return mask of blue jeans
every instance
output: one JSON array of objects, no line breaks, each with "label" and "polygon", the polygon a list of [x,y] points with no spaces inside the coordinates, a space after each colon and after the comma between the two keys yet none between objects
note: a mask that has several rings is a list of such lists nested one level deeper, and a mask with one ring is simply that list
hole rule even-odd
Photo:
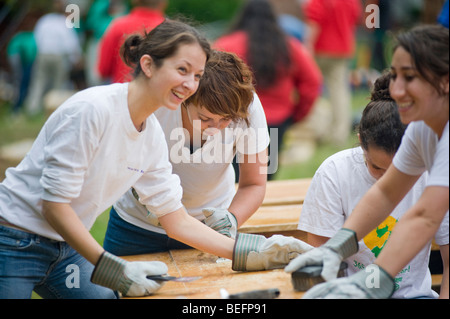
[{"label": "blue jeans", "polygon": [[112,290],[92,283],[90,279],[94,266],[79,254],[66,243],[53,240],[37,235],[6,226],[0,225],[0,299],[30,299],[33,290],[43,298],[54,299],[60,298],[67,299],[107,299],[118,298]]},{"label": "blue jeans", "polygon": [[111,208],[109,220],[103,246],[105,250],[118,256],[122,256],[144,254],[162,252],[177,249],[188,249],[193,248],[171,238],[166,235],[150,231],[131,224],[121,218],[113,208]]}]

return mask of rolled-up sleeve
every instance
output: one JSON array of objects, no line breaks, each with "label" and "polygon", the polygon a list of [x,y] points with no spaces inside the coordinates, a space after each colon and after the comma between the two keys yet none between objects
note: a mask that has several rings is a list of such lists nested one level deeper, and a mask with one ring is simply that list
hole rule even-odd
[{"label": "rolled-up sleeve", "polygon": [[[172,166],[169,161],[167,145],[164,143],[158,143],[158,145],[154,145],[153,154],[155,154],[155,162],[151,166],[151,170],[148,171],[135,183],[134,188],[138,195],[140,203],[146,206],[147,210],[160,217],[173,212],[179,209],[183,206],[181,201],[183,193],[179,176],[172,172]],[[160,140],[165,141],[162,129],[160,133],[161,135]]]},{"label": "rolled-up sleeve", "polygon": [[55,202],[70,203],[72,199],[78,197],[82,188],[86,171],[90,161],[98,145],[99,127],[96,119],[95,112],[86,112],[87,109],[93,109],[85,104],[81,104],[75,108],[71,108],[69,112],[60,112],[49,120],[49,125],[46,125],[45,130],[44,161],[44,166],[40,182],[44,190],[42,199]]}]

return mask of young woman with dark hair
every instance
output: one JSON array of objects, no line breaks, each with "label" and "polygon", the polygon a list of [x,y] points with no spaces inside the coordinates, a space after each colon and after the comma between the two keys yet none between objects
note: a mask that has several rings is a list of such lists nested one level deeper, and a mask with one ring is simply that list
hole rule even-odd
[{"label": "young woman with dark hair", "polygon": [[[152,262],[140,264],[130,263],[106,253],[89,232],[96,218],[133,185],[146,200],[146,204],[157,206],[160,211],[169,213],[180,209],[181,187],[168,162],[163,132],[153,114],[160,106],[174,110],[196,91],[210,53],[210,45],[195,29],[185,24],[173,21],[163,23],[149,34],[146,41],[134,39],[125,44],[124,58],[139,67],[138,76],[130,83],[93,87],[77,93],[62,104],[50,117],[43,127],[30,152],[19,165],[6,171],[6,178],[0,185],[0,298],[29,298],[34,289],[42,298],[114,298],[115,294],[105,286],[129,295],[144,295],[159,289],[159,283],[145,279],[146,274],[163,274],[168,270],[165,264]],[[69,264],[78,267],[80,279],[76,290],[66,286],[66,268]]]},{"label": "young woman with dark hair", "polygon": [[[405,124],[409,124],[400,147],[387,171],[368,191],[355,208],[341,229],[328,241],[322,246],[311,251],[291,262],[285,271],[292,271],[309,264],[324,264],[322,276],[328,279],[335,278],[341,260],[349,257],[358,252],[358,242],[387,217],[415,184],[423,173],[427,171],[429,176],[424,190],[419,199],[408,210],[397,224],[386,245],[368,271],[362,270],[347,278],[339,279],[314,287],[304,296],[312,298],[328,297],[333,298],[388,298],[395,292],[395,277],[411,259],[415,256],[432,240],[448,213],[449,203],[449,35],[448,29],[438,25],[426,25],[416,27],[398,36],[391,64],[390,94],[397,104],[401,121]],[[442,290],[448,299],[448,269],[444,271]],[[448,248],[447,255],[442,257],[448,260]],[[374,278],[378,284],[373,284]]]}]

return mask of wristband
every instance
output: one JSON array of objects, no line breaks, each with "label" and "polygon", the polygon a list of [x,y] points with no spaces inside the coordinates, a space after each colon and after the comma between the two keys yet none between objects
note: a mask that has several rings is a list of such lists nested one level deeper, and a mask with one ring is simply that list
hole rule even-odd
[{"label": "wristband", "polygon": [[124,295],[128,290],[131,283],[127,285],[127,281],[123,279],[123,275],[125,267],[127,261],[105,251],[102,254],[92,274],[91,278],[91,282],[106,287],[122,292]]},{"label": "wristband", "polygon": [[341,228],[333,237],[324,244],[324,246],[334,251],[340,255],[344,259],[348,258],[358,252],[359,247],[356,234],[357,233],[352,230],[344,228]]},{"label": "wristband", "polygon": [[259,253],[259,248],[266,239],[263,235],[257,235],[241,233],[237,233],[234,246],[233,253],[232,269],[236,271],[246,271],[247,259],[250,252],[254,251]]}]

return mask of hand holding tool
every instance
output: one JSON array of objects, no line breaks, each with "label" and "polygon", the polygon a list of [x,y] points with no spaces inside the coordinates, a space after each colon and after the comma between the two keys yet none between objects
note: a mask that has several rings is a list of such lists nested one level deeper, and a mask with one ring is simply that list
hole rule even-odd
[{"label": "hand holding tool", "polygon": [[[291,273],[291,279],[294,289],[294,290],[303,292],[308,290],[316,285],[325,282],[321,275],[323,266],[305,266]],[[341,262],[340,269],[337,276],[340,277],[346,277],[346,270],[348,266],[346,262]]]},{"label": "hand holding tool", "polygon": [[323,267],[321,275],[325,281],[328,281],[336,278],[340,268],[341,262],[345,259],[356,253],[358,250],[358,244],[356,234],[354,231],[347,229],[341,229],[329,240],[323,245],[299,256],[291,262],[289,264],[285,269],[286,272],[291,273],[305,266],[321,266]]},{"label": "hand holding tool", "polygon": [[166,264],[157,261],[151,262],[129,262],[105,251],[101,256],[93,272],[91,279],[92,282],[121,292],[125,296],[134,297],[151,295],[162,287],[162,282],[159,282],[147,279],[146,276],[151,275],[163,275],[167,273],[168,269]]}]

